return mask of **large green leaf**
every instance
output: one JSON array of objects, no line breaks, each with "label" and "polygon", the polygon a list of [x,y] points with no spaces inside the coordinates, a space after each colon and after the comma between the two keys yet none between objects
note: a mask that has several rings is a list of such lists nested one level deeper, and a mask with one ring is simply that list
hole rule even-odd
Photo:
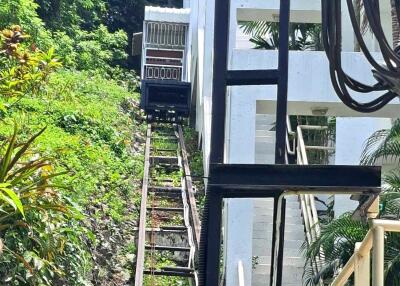
[{"label": "large green leaf", "polygon": [[5,183],[1,183],[3,184],[0,184],[0,189],[1,193],[0,194],[0,200],[1,198],[4,202],[5,201],[12,206],[17,210],[25,217],[24,208],[22,203],[18,195],[11,189],[9,184]]}]

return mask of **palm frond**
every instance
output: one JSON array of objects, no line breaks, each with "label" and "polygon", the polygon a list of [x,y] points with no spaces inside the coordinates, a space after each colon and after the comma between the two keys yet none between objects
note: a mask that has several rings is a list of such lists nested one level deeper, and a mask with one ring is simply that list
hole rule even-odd
[{"label": "palm frond", "polygon": [[364,165],[371,165],[375,163],[379,159],[391,159],[400,162],[400,119],[396,120],[391,128],[377,131],[370,136],[364,145],[364,149],[361,156],[361,163]]},{"label": "palm frond", "polygon": [[386,187],[385,191],[394,192],[400,192],[400,169],[395,169],[397,170],[394,170],[385,175],[384,174],[383,180],[386,185]]},{"label": "palm frond", "polygon": [[264,36],[272,32],[273,31],[278,31],[279,27],[277,23],[270,22],[264,21],[253,21],[251,22],[243,22],[239,23],[239,26],[243,31],[246,35],[257,36]]},{"label": "palm frond", "polygon": [[303,251],[307,264],[316,263],[319,261],[318,272],[313,274],[312,278],[311,280],[309,270],[305,266],[303,278],[308,286],[313,281],[317,281],[321,278],[332,277],[338,268],[346,264],[354,250],[355,243],[363,240],[364,237],[368,231],[368,225],[360,221],[353,220],[351,213],[346,213],[326,224],[321,226],[321,233],[319,238],[308,246],[303,245]]}]

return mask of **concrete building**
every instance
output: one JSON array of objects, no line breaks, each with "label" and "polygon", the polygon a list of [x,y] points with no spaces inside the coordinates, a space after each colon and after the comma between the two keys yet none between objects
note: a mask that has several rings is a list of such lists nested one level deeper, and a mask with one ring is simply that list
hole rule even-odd
[{"label": "concrete building", "polygon": [[[326,56],[323,51],[291,51],[289,61],[289,77],[288,110],[290,115],[314,116],[319,115],[336,117],[336,127],[334,139],[334,159],[329,160],[330,164],[358,165],[366,139],[376,130],[390,127],[393,119],[398,117],[400,109],[399,102],[395,100],[383,109],[367,116],[347,108],[339,99],[332,88]],[[238,285],[237,264],[243,263],[246,285],[269,285],[269,269],[271,253],[272,216],[273,204],[271,200],[237,199],[225,200],[224,215],[224,273],[227,285]],[[253,164],[274,162],[275,134],[274,128],[276,97],[275,87],[267,86],[230,87],[226,96],[227,107],[225,143],[225,163],[240,163]],[[204,153],[204,166],[208,166],[210,149],[212,80],[213,72],[213,54],[214,28],[214,10],[215,0],[184,0],[185,14],[172,9],[162,9],[147,7],[146,12],[146,20],[169,19],[176,17],[189,24],[188,46],[186,53],[185,73],[192,84],[192,97],[196,105],[196,128],[200,135],[200,144]],[[228,65],[230,69],[247,69],[251,70],[272,68],[277,66],[277,50],[255,50],[249,41],[249,37],[241,31],[239,22],[265,20],[275,22],[279,20],[279,0],[231,0]],[[305,238],[301,207],[298,198],[289,198],[287,206],[285,252],[283,284],[289,286],[300,285],[304,262],[299,250]],[[343,65],[345,70],[357,79],[366,82],[374,82],[369,65],[362,54],[355,51],[355,40],[346,10],[343,9],[344,24],[343,45]],[[291,22],[300,23],[321,23],[320,0],[292,0]],[[336,196],[334,210],[336,216],[355,209],[358,203],[347,196]],[[391,28],[390,7],[389,1],[383,1],[382,6],[382,16],[384,27],[390,41]],[[375,51],[374,57],[380,59],[378,44],[368,32],[365,37],[370,49]],[[376,95],[367,96],[365,100]],[[386,167],[390,168],[389,162]]]}]

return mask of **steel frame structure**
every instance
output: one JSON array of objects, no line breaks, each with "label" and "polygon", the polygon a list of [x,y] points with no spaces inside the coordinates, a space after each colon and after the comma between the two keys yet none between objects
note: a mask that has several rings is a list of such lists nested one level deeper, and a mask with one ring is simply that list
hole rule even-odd
[{"label": "steel frame structure", "polygon": [[[210,169],[200,242],[199,261],[199,286],[218,286],[219,282],[222,212],[224,198],[274,198],[273,254],[271,256],[271,278],[270,285],[277,286],[282,285],[283,249],[285,222],[285,195],[308,193],[340,193],[376,195],[380,192],[380,168],[376,167],[324,166],[308,166],[286,165],[287,105],[288,78],[290,0],[280,0],[279,25],[280,34],[279,41],[279,57],[277,69],[261,70],[227,70],[228,62],[228,52],[230,0],[215,0],[215,12],[214,35],[214,47],[212,111]],[[224,164],[224,159],[226,100],[227,87],[241,85],[277,85],[276,136],[275,165],[232,165]]]}]

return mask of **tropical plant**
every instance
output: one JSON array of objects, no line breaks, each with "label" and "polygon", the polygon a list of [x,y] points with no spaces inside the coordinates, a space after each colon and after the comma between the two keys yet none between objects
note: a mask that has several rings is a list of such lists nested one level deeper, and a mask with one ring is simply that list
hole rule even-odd
[{"label": "tropical plant", "polygon": [[0,153],[0,239],[2,247],[0,257],[0,282],[9,285],[48,285],[54,285],[54,281],[66,282],[70,279],[82,280],[87,262],[85,247],[80,238],[86,231],[76,223],[83,217],[58,190],[65,187],[51,183],[54,178],[63,175],[63,173],[54,173],[50,158],[42,157],[31,148],[34,141],[45,132],[45,127],[24,142],[18,139],[18,128],[15,124],[14,133],[1,144]]},{"label": "tropical plant", "polygon": [[395,163],[400,164],[400,119],[396,119],[393,125],[390,129],[379,130],[372,134],[366,142],[364,150],[361,157],[361,163],[367,165],[371,165],[375,163],[380,159],[385,159],[393,160]]},{"label": "tropical plant", "polygon": [[[324,225],[321,225],[321,233],[319,238],[310,245],[304,244],[303,248],[306,259],[303,276],[304,285],[318,285],[321,278],[325,283],[329,283],[333,278],[344,266],[354,252],[355,244],[363,240],[369,229],[368,223],[354,220],[351,213],[347,213],[333,220]],[[385,285],[391,285],[396,286],[400,285],[400,278],[398,274],[400,270],[400,235],[396,233],[389,233],[385,238]],[[400,219],[400,193],[384,193],[381,198],[385,205],[385,209],[381,212],[380,217],[385,217],[393,219]]]},{"label": "tropical plant", "polygon": [[[250,41],[255,44],[255,49],[277,49],[279,41],[279,23],[264,21],[256,21],[252,22],[242,22],[240,26],[244,33],[251,36]],[[289,32],[290,38],[289,45],[289,49],[294,50],[322,50],[321,25],[317,24],[299,23],[291,23],[289,27]]]},{"label": "tropical plant", "polygon": [[[362,241],[369,228],[367,223],[356,221],[352,218],[350,212],[321,226],[321,235],[315,242],[308,246],[304,245],[305,256],[307,261],[305,267],[303,278],[306,285],[316,285],[320,278],[327,282],[344,266],[354,251],[355,243]],[[381,208],[379,217],[400,220],[400,174],[399,170],[400,158],[400,120],[396,120],[393,124],[392,128],[383,130],[376,131],[366,142],[361,160],[362,164],[373,165],[379,160],[384,159],[389,159],[397,164],[397,168],[383,176],[384,190],[380,197]],[[385,236],[385,285],[391,285],[396,286],[400,285],[400,278],[398,274],[400,271],[400,235],[396,233],[390,233]],[[318,271],[313,268],[311,263],[317,263]]]},{"label": "tropical plant", "polygon": [[0,95],[7,98],[9,102],[13,102],[28,93],[32,94],[36,94],[38,90],[43,84],[51,73],[62,65],[55,56],[54,49],[50,48],[47,52],[43,52],[33,46],[27,47],[23,42],[30,37],[23,32],[20,26],[16,25],[9,29],[5,29],[0,32]]}]

